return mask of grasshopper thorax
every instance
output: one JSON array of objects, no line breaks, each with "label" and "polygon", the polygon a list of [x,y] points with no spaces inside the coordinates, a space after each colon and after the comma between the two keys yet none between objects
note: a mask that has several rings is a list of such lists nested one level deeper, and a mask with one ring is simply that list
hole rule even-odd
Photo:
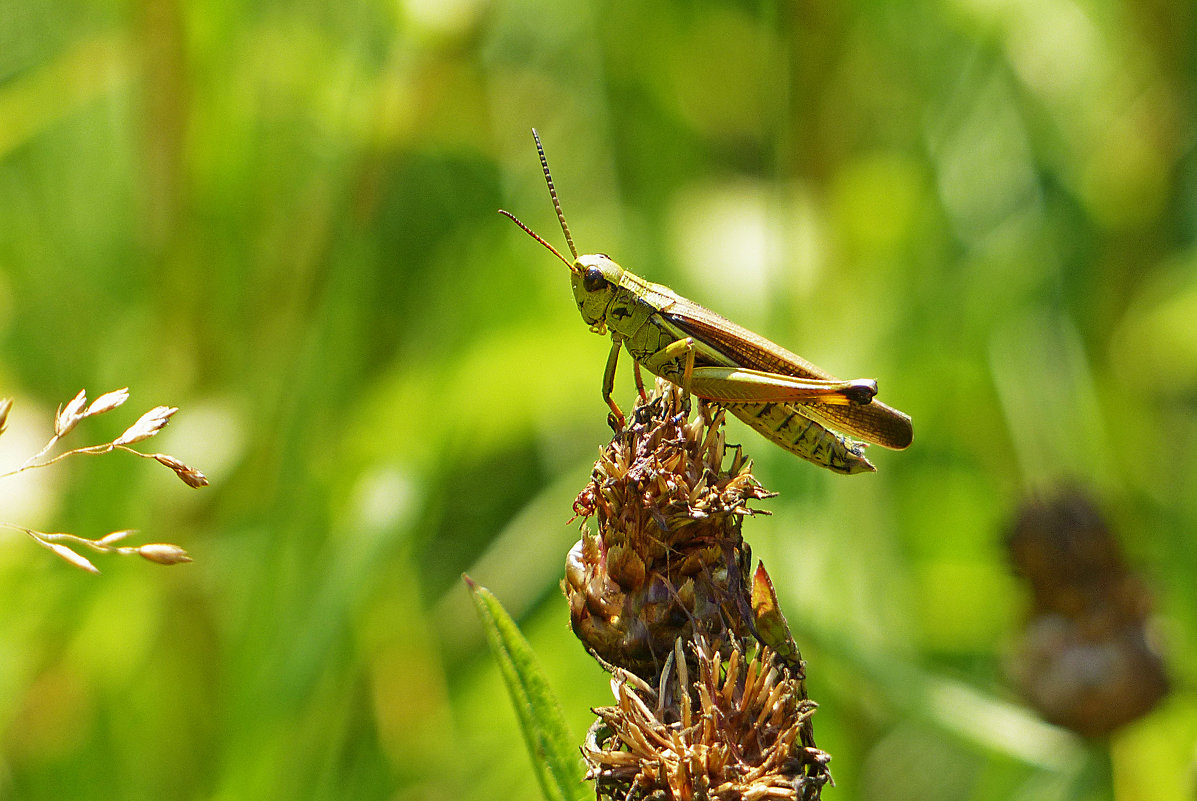
[{"label": "grasshopper thorax", "polygon": [[604,254],[589,254],[578,257],[571,266],[571,283],[576,302],[582,317],[593,328],[605,322],[608,308],[617,293],[624,272],[620,266]]}]

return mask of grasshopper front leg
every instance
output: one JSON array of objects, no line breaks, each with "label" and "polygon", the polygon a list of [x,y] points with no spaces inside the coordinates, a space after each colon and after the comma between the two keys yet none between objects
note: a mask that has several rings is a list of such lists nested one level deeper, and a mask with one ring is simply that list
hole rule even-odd
[{"label": "grasshopper front leg", "polygon": [[[602,397],[612,411],[613,419],[613,427],[617,432],[625,427],[626,419],[622,412],[612,397],[617,364],[624,337],[616,332],[611,331],[612,345],[605,367],[602,388]],[[640,379],[638,368],[635,376]],[[642,395],[643,394],[642,379],[640,383]]]},{"label": "grasshopper front leg", "polygon": [[[610,408],[613,417],[612,422],[617,431],[623,428],[626,422],[625,417],[612,397],[616,370],[621,348],[626,338],[612,330],[612,346],[605,366],[602,390],[603,398]],[[642,401],[647,402],[647,394],[639,362],[633,360],[633,365],[635,384]]]}]

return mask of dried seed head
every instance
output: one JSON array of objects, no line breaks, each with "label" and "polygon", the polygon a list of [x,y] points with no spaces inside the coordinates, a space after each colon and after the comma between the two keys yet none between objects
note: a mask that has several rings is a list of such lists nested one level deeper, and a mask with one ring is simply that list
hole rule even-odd
[{"label": "dried seed head", "polygon": [[109,546],[126,538],[137,531],[133,529],[126,529],[124,530],[118,530],[111,532],[103,537],[98,542],[102,545]]},{"label": "dried seed head", "polygon": [[65,561],[77,567],[94,574],[99,574],[100,571],[86,558],[61,543],[43,541],[43,545],[48,548]]},{"label": "dried seed head", "polygon": [[747,503],[770,496],[751,475],[750,462],[739,449],[725,446],[722,411],[703,406],[691,420],[680,389],[660,379],[648,401],[638,404],[629,423],[600,454],[589,483],[573,504],[577,515],[594,520],[567,556],[564,584],[575,633],[611,674],[616,705],[593,710],[599,715],[582,749],[599,798],[626,801],[673,798],[755,801],[762,799],[816,800],[830,779],[827,754],[815,747],[811,720],[815,707],[804,691],[805,667],[763,566],[750,578],[751,554],[741,535],[742,518],[755,512]]},{"label": "dried seed head", "polygon": [[151,455],[155,460],[174,471],[179,478],[191,487],[196,488],[207,486],[209,482],[205,475],[201,472],[191,468],[174,457],[166,454],[156,453]]},{"label": "dried seed head", "polygon": [[181,480],[189,486],[193,488],[200,488],[208,485],[209,481],[203,473],[194,469],[188,469],[175,472]]},{"label": "dried seed head", "polygon": [[729,459],[722,432],[722,411],[688,420],[678,388],[660,379],[649,401],[637,405],[629,426],[619,432],[599,456],[589,484],[575,500],[575,513],[594,520],[596,531],[583,528],[583,536],[568,555],[563,588],[570,602],[572,628],[585,645],[608,662],[643,676],[656,675],[677,638],[689,639],[699,632],[719,647],[750,635],[752,623],[748,593],[750,553],[740,534],[742,517],[753,512],[746,503],[770,496],[751,475],[749,462],[737,448]]},{"label": "dried seed head", "polygon": [[94,400],[87,409],[83,416],[91,416],[101,414],[112,410],[118,407],[128,400],[129,396],[128,387],[103,394]]},{"label": "dried seed head", "polygon": [[704,798],[738,801],[761,799],[819,799],[822,787],[831,781],[827,754],[815,748],[808,723],[817,706],[805,697],[800,680],[767,648],[759,649],[750,660],[735,644],[724,667],[719,650],[699,635],[691,645],[691,655],[680,656],[681,645],[652,685],[616,667],[611,684],[617,705],[594,709],[599,718],[592,726],[582,750],[599,799]]},{"label": "dried seed head", "polygon": [[157,434],[169,421],[172,415],[178,411],[177,407],[158,406],[146,412],[131,426],[113,442],[118,446],[127,446],[147,439]]},{"label": "dried seed head", "polygon": [[161,543],[154,543],[141,546],[137,548],[137,553],[147,560],[164,565],[170,565],[194,561],[185,550],[173,544]]},{"label": "dried seed head", "polygon": [[1148,624],[1151,603],[1146,584],[1128,568],[1117,540],[1094,502],[1083,491],[1073,490],[1049,501],[1032,501],[1025,504],[1006,542],[1016,569],[1030,584],[1033,604],[1017,652],[1011,663],[1011,673],[1020,691],[1045,719],[1087,736],[1104,736],[1151,710],[1169,690],[1162,658],[1149,641]]},{"label": "dried seed head", "polygon": [[85,416],[82,412],[83,407],[86,403],[86,390],[82,390],[64,407],[60,407],[56,415],[54,427],[55,435],[60,438],[70,432]]},{"label": "dried seed head", "polygon": [[174,457],[167,454],[156,453],[151,456],[161,464],[176,472],[188,469],[186,465]]}]

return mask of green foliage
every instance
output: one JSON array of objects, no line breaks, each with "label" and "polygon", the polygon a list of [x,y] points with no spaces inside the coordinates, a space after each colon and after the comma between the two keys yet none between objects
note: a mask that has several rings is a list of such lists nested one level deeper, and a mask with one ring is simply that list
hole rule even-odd
[{"label": "green foliage", "polygon": [[[1192,154],[1194,16],[1186,4],[1085,0],[1034,2],[553,3],[546,0],[285,2],[8,0],[0,5],[0,395],[17,399],[0,450],[6,470],[44,443],[57,403],[128,385],[136,398],[181,408],[155,446],[206,473],[212,486],[195,493],[165,470],[83,458],[3,491],[0,520],[93,538],[117,528],[186,548],[195,563],[165,568],[116,558],[93,578],[12,534],[0,546],[0,799],[451,799],[532,797],[538,792],[504,688],[458,576],[466,570],[502,598],[538,655],[576,744],[608,694],[605,678],[572,637],[557,582],[577,529],[564,524],[607,431],[599,387],[607,345],[579,322],[561,265],[494,211],[504,207],[560,245],[528,129],[541,131],[576,242],[732,318],[845,378],[877,377],[883,398],[914,417],[915,444],[903,454],[871,449],[876,476],[825,476],[734,423],[764,485],[782,493],[746,535],[767,564],[808,669],[819,745],[834,755],[835,799],[1080,799],[1082,744],[1019,713],[1003,667],[1027,600],[1007,565],[1000,541],[1023,498],[1067,480],[1090,487],[1152,591],[1176,689],[1164,705],[1102,748],[1115,798],[1189,799],[1197,724],[1197,413],[1196,163]],[[615,394],[628,407],[633,387],[625,364]]]},{"label": "green foliage", "polygon": [[465,577],[483,625],[491,651],[499,665],[513,705],[519,718],[521,730],[546,801],[565,801],[584,798],[583,771],[576,744],[571,742],[560,707],[527,641],[494,595]]}]

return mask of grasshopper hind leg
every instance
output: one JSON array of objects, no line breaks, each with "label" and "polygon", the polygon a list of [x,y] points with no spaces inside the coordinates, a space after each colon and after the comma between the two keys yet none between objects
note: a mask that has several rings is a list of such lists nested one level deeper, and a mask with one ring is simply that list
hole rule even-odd
[{"label": "grasshopper hind leg", "polygon": [[847,475],[865,472],[875,472],[875,468],[864,455],[865,444],[855,441],[828,428],[803,414],[801,404],[779,403],[730,403],[725,406],[730,412],[761,434],[792,453],[815,464],[835,472]]}]

